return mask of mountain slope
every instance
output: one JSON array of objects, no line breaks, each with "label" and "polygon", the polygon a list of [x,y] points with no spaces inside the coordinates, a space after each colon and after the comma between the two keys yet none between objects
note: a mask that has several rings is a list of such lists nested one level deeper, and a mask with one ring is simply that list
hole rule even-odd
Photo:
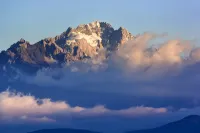
[{"label": "mountain slope", "polygon": [[48,129],[40,130],[32,132],[28,132],[31,133],[97,133],[99,132],[95,132],[87,130],[74,129],[70,129],[66,128],[67,129],[62,128],[64,129]]},{"label": "mountain slope", "polygon": [[188,116],[178,121],[174,122],[168,124],[157,128],[144,130],[132,131],[126,133],[200,133],[200,116],[196,115],[191,115],[189,116]]},{"label": "mountain slope", "polygon": [[27,68],[32,67],[37,69],[42,67],[49,66],[53,64],[59,64],[67,62],[76,61],[80,61],[86,59],[91,58],[97,55],[103,49],[109,51],[113,51],[117,49],[121,45],[134,38],[127,30],[121,27],[116,31],[109,23],[95,21],[91,23],[87,24],[80,25],[75,28],[70,27],[64,32],[60,35],[50,38],[45,38],[34,44],[30,44],[29,42],[22,39],[15,43],[7,50],[0,53],[0,67],[7,65],[12,65],[16,66],[20,65],[19,69],[20,68]]}]

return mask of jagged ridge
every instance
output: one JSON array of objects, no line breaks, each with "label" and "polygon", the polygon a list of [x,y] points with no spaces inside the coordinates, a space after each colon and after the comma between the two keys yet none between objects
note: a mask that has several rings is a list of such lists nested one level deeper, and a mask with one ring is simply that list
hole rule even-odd
[{"label": "jagged ridge", "polygon": [[125,42],[134,38],[126,29],[121,27],[116,31],[109,23],[96,21],[88,24],[79,25],[78,27],[74,28],[69,27],[66,31],[62,33],[62,34],[52,38],[46,38],[36,43],[31,45],[29,42],[22,39],[15,43],[8,49],[0,53],[0,65],[11,64],[25,64],[31,66],[35,66],[39,67],[48,66],[55,63],[59,64],[64,62],[77,61],[90,58],[98,54],[101,49],[105,49],[110,51],[114,51],[121,45],[125,43]]}]

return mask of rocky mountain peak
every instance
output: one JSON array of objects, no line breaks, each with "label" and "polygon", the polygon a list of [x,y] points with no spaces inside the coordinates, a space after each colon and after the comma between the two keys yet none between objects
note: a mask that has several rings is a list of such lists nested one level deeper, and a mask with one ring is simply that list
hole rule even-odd
[{"label": "rocky mountain peak", "polygon": [[121,27],[117,30],[114,29],[111,24],[105,22],[95,21],[93,22],[79,25],[75,28],[70,27],[64,32],[62,34],[55,37],[46,38],[36,43],[31,45],[27,40],[21,39],[17,42],[12,45],[9,49],[5,51],[0,54],[0,58],[6,57],[5,62],[11,62],[15,64],[31,64],[38,65],[42,67],[44,64],[61,63],[86,59],[91,58],[99,54],[97,53],[102,49],[113,51],[117,49],[121,45],[125,44],[127,40],[134,39],[131,33],[128,32],[125,28]]},{"label": "rocky mountain peak", "polygon": [[17,49],[18,48],[26,48],[31,44],[29,42],[22,38],[21,39],[9,47],[11,48],[7,49],[12,51]]},{"label": "rocky mountain peak", "polygon": [[122,27],[121,27],[116,31],[119,32],[121,34],[122,38],[133,39],[134,37],[135,36],[131,36],[133,35],[126,29]]},{"label": "rocky mountain peak", "polygon": [[117,30],[113,31],[113,33],[111,35],[110,40],[110,44],[112,44],[111,47],[112,45],[112,49],[116,49],[121,45],[125,44],[128,40],[131,40],[135,38],[129,31],[128,33],[128,30],[124,29],[126,28],[121,27]]},{"label": "rocky mountain peak", "polygon": [[22,38],[18,41],[21,43],[25,43],[26,41]]}]

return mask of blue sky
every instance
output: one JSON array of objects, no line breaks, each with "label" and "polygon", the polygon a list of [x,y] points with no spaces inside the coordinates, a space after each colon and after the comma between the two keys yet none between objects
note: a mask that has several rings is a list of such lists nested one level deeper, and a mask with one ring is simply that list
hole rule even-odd
[{"label": "blue sky", "polygon": [[59,34],[66,30],[70,26],[74,27],[82,23],[88,23],[95,20],[104,21],[111,23],[115,28],[122,26],[126,28],[134,34],[142,33],[146,31],[150,31],[158,33],[168,32],[171,36],[175,37],[179,37],[189,39],[200,39],[200,15],[198,14],[200,11],[200,1],[198,0],[126,0],[100,0],[102,1],[87,0],[81,1],[83,0],[0,0],[0,50],[6,49],[12,44],[17,41],[21,38],[23,38],[32,43],[44,38],[54,36]]},{"label": "blue sky", "polygon": [[[3,119],[0,118],[0,132],[12,133],[16,131],[21,132],[26,132],[38,129],[58,127],[63,127],[83,129],[85,128],[96,131],[119,132],[120,130],[127,131],[134,129],[154,127],[182,118],[190,114],[200,114],[199,75],[200,50],[196,49],[192,51],[186,50],[190,56],[185,60],[179,57],[179,53],[185,51],[186,48],[178,45],[176,41],[162,45],[164,47],[151,54],[154,56],[147,56],[146,47],[137,47],[144,42],[139,39],[138,44],[133,46],[132,43],[128,43],[126,49],[121,49],[110,56],[108,60],[99,58],[108,56],[106,51],[104,56],[99,53],[98,61],[93,64],[93,60],[83,63],[79,62],[59,68],[42,69],[29,76],[27,70],[34,71],[29,65],[9,65],[0,66],[0,115]],[[34,43],[46,37],[53,37],[63,32],[70,26],[75,27],[80,24],[88,23],[96,20],[105,21],[111,24],[116,28],[122,26],[128,29],[133,35],[149,31],[157,33],[164,33],[168,32],[170,36],[174,38],[195,39],[200,40],[200,0],[120,0],[50,0],[0,0],[0,50],[6,49],[21,38]],[[46,120],[47,124],[38,122]],[[142,35],[141,40],[147,37]],[[48,122],[53,121],[57,121],[53,124]],[[76,72],[71,72],[75,69],[79,70]],[[18,75],[14,77],[15,71]],[[45,99],[46,102],[40,103]],[[101,115],[104,110],[107,111]]]}]

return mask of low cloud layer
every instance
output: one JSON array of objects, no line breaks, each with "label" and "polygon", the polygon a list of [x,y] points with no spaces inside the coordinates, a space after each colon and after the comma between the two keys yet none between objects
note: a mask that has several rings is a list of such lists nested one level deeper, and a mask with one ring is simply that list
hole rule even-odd
[{"label": "low cloud layer", "polygon": [[[108,125],[111,121],[115,125],[122,124],[125,126],[116,128],[109,127],[109,129],[121,130],[128,129],[126,128],[132,129],[134,123],[140,127],[145,127],[144,122],[147,127],[151,125],[158,126],[154,122],[156,121],[161,124],[166,124],[169,120],[174,121],[182,118],[188,115],[193,114],[199,114],[200,107],[188,108],[183,108],[175,109],[168,107],[158,107],[138,106],[122,109],[109,109],[102,105],[98,105],[93,107],[71,106],[65,101],[53,101],[50,99],[41,99],[37,98],[30,94],[26,95],[21,93],[13,92],[8,90],[0,93],[0,107],[1,105],[0,114],[0,123],[9,124],[26,123],[27,125],[34,124],[38,125],[43,124],[53,124],[55,127],[60,125],[61,127],[64,126],[70,127],[75,124],[79,129],[81,124],[85,128],[89,128],[87,122],[95,125],[102,130],[109,130],[107,129],[101,129],[107,123]],[[60,124],[62,123],[67,123],[66,125]],[[138,124],[138,120],[142,122]],[[95,126],[93,130],[96,130]]]},{"label": "low cloud layer", "polygon": [[[90,91],[95,93],[91,96],[90,100],[94,97],[99,97],[100,93],[107,93],[107,97],[113,97],[116,93],[118,96],[125,95],[131,97],[135,96],[144,99],[147,97],[151,97],[152,102],[151,103],[144,100],[140,101],[140,105],[153,106],[159,107],[163,105],[158,99],[171,102],[164,102],[164,106],[173,106],[173,108],[179,108],[180,102],[182,107],[186,104],[186,108],[193,106],[200,106],[200,96],[198,95],[200,83],[199,82],[200,77],[199,72],[199,68],[200,52],[199,48],[194,45],[192,41],[175,40],[159,41],[155,41],[155,39],[163,39],[163,36],[146,33],[139,36],[135,39],[120,47],[119,50],[113,53],[109,53],[105,50],[102,50],[98,55],[87,61],[67,64],[63,64],[63,68],[47,68],[39,70],[34,76],[21,75],[21,84],[37,85],[42,88],[37,91],[45,90],[45,97],[53,97],[49,93],[50,88],[57,88],[51,90],[51,93],[56,92],[68,93],[68,91],[74,91],[73,97],[77,97],[76,103],[77,105],[81,104],[79,98],[81,93]],[[109,98],[105,102],[103,98],[95,104],[100,103],[107,106],[107,103],[110,103]],[[178,100],[186,99],[181,103],[181,101],[172,105],[173,101],[169,99]],[[109,59],[104,58],[109,54],[111,54]],[[113,105],[118,106],[117,104],[113,101]],[[135,102],[133,106],[137,105]],[[19,86],[19,92],[21,87]]]},{"label": "low cloud layer", "polygon": [[[87,128],[88,125],[86,121],[93,123],[100,119],[105,123],[109,123],[109,117],[115,118],[114,123],[116,119],[125,118],[144,118],[140,126],[146,121],[148,116],[152,116],[152,120],[149,125],[150,125],[156,116],[172,117],[179,116],[183,117],[192,114],[199,114],[200,100],[199,91],[200,81],[200,48],[196,47],[192,41],[175,40],[159,41],[156,40],[164,37],[153,34],[146,33],[139,36],[134,40],[128,42],[124,45],[119,47],[119,50],[113,53],[103,50],[91,59],[83,62],[78,62],[67,64],[63,64],[62,68],[47,68],[39,70],[34,76],[25,75],[18,71],[19,75],[15,78],[21,78],[16,82],[10,82],[12,88],[16,88],[20,92],[32,92],[34,95],[26,95],[22,93],[18,93],[9,91],[4,91],[0,93],[0,120],[12,121],[45,122],[59,122],[61,119],[65,121],[71,120],[75,120],[84,118],[84,121],[80,125],[84,122]],[[108,59],[106,55],[110,55]],[[56,101],[51,100],[56,98]],[[157,117],[157,120],[162,120]],[[35,98],[37,97],[42,97],[44,98]],[[94,119],[92,122],[90,118]],[[44,97],[50,97],[49,99]],[[168,118],[162,118],[166,120]]]},{"label": "low cloud layer", "polygon": [[0,105],[1,107],[0,112],[1,120],[23,120],[27,121],[44,122],[55,122],[56,120],[57,119],[52,119],[49,117],[56,115],[57,115],[68,118],[68,117],[73,118],[71,117],[78,118],[98,117],[101,116],[112,116],[131,117],[135,117],[140,116],[151,115],[167,113],[167,109],[165,108],[157,108],[140,106],[136,107],[132,107],[127,109],[116,110],[112,110],[107,108],[102,105],[99,105],[91,108],[87,108],[78,106],[73,107],[68,104],[67,102],[63,101],[52,101],[49,99],[38,99],[33,96],[29,95],[25,95],[21,93],[16,93],[6,90],[8,91],[1,92],[0,95]]}]

